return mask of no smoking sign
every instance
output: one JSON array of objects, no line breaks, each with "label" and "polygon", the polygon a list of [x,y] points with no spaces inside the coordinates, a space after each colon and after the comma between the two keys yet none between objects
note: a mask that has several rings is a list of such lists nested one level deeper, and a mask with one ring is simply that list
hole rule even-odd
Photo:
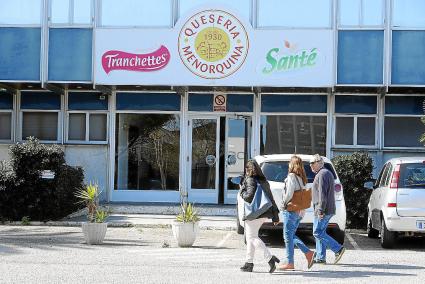
[{"label": "no smoking sign", "polygon": [[216,94],[214,95],[213,110],[215,112],[226,112],[226,109],[227,99],[225,94]]}]

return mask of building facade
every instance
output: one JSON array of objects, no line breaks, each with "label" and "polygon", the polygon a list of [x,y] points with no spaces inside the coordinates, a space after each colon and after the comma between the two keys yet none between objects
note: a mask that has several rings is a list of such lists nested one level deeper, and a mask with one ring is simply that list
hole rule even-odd
[{"label": "building facade", "polygon": [[84,167],[86,181],[97,181],[103,189],[103,200],[115,202],[179,202],[182,193],[195,203],[234,204],[237,191],[229,179],[242,173],[245,161],[254,155],[280,153],[320,154],[330,157],[366,149],[371,155],[377,171],[386,160],[397,156],[424,155],[425,149],[418,139],[425,130],[421,120],[424,112],[425,78],[425,0],[252,0],[220,1],[202,0],[164,0],[148,1],[126,0],[2,0],[0,10],[0,159],[8,159],[8,146],[34,135],[44,143],[56,143],[63,146],[68,164]]}]

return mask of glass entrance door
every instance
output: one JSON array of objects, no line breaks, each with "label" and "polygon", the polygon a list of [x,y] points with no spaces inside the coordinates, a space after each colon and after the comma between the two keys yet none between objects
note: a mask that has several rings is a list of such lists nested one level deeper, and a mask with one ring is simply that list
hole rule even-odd
[{"label": "glass entrance door", "polygon": [[246,162],[250,157],[250,152],[251,144],[250,146],[251,128],[251,117],[245,116],[239,116],[235,117],[227,117],[226,122],[226,138],[225,149],[226,153],[225,157],[224,198],[224,204],[236,204],[238,189],[239,191],[239,186],[232,183],[230,179],[244,174],[244,166]]},{"label": "glass entrance door", "polygon": [[188,188],[188,199],[190,202],[201,203],[209,203],[216,204],[218,203],[219,171],[219,155],[220,151],[219,146],[219,137],[220,121],[218,117],[200,117],[199,116],[189,118],[189,159],[189,169],[188,184],[190,185]]}]

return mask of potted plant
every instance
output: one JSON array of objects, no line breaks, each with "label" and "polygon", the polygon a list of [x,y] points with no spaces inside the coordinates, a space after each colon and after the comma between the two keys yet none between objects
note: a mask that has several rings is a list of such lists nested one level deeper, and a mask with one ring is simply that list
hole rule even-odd
[{"label": "potted plant", "polygon": [[197,213],[193,204],[185,202],[182,202],[180,208],[180,213],[176,217],[172,224],[173,235],[176,240],[179,247],[188,247],[192,246],[195,241],[199,231],[198,223],[200,219]]},{"label": "potted plant", "polygon": [[82,223],[82,229],[86,243],[91,245],[92,244],[101,244],[104,240],[107,228],[107,223],[104,222],[108,216],[107,211],[101,210],[99,208],[99,197],[101,192],[97,184],[90,184],[76,193],[76,196],[80,199],[80,203],[85,204],[87,208],[87,212],[88,222]]}]

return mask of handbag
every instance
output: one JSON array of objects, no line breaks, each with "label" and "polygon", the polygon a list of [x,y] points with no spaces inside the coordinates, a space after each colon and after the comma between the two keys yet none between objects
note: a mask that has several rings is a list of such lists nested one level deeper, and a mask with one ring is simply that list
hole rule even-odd
[{"label": "handbag", "polygon": [[297,211],[306,209],[311,207],[312,196],[311,189],[303,188],[299,182],[298,177],[296,177],[296,179],[299,185],[300,189],[300,190],[294,192],[293,196],[290,202],[289,201],[287,205],[286,208],[287,211]]},{"label": "handbag", "polygon": [[272,203],[270,199],[267,195],[259,182],[257,180],[257,186],[256,191],[252,200],[251,203],[245,202],[247,201],[244,202],[245,220],[254,220],[256,219],[263,214],[270,208],[272,207]]}]

